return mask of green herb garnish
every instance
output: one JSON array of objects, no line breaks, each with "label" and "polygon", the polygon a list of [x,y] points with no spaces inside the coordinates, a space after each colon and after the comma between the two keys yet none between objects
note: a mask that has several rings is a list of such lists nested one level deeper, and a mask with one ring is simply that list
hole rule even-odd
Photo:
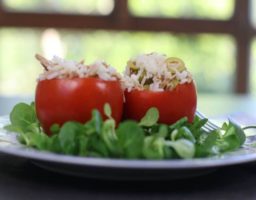
[{"label": "green herb garnish", "polygon": [[6,129],[17,133],[18,140],[25,145],[40,150],[48,151],[62,154],[95,157],[103,157],[133,159],[169,159],[176,158],[187,159],[199,157],[205,157],[220,154],[240,148],[244,144],[246,136],[243,130],[252,127],[246,127],[243,129],[238,125],[231,121],[223,124],[222,128],[209,132],[204,131],[202,128],[208,119],[199,119],[197,116],[192,123],[188,122],[187,118],[183,118],[171,125],[163,124],[158,123],[159,113],[156,108],[150,108],[142,119],[138,122],[129,120],[121,122],[116,129],[116,123],[111,115],[111,109],[108,103],[104,107],[104,114],[109,118],[104,121],[98,110],[92,110],[92,119],[84,124],[70,121],[61,126],[54,124],[51,128],[52,136],[47,136],[43,131],[36,116],[35,108],[33,103],[29,105],[24,103],[19,103],[13,109],[10,115],[10,125],[5,126]]}]

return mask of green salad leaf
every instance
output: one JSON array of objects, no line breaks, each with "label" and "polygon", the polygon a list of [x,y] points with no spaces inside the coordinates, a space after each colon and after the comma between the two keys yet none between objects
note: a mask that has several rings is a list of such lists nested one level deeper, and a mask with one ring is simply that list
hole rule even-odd
[{"label": "green salad leaf", "polygon": [[10,114],[10,120],[11,124],[5,127],[7,130],[16,132],[23,133],[29,131],[33,131],[31,132],[38,131],[39,131],[40,128],[39,123],[37,119],[35,110],[34,106],[34,102],[29,105],[25,103],[20,103],[16,105],[15,105],[13,109]]},{"label": "green salad leaf", "polygon": [[173,148],[180,157],[185,159],[192,158],[194,157],[195,153],[195,147],[194,142],[193,144],[190,140],[184,139],[179,139],[175,141],[168,141],[167,140],[166,145]]},{"label": "green salad leaf", "polygon": [[105,104],[104,109],[104,113],[107,118],[105,121],[98,110],[93,110],[91,119],[85,123],[81,123],[73,121],[68,121],[61,126],[57,124],[53,124],[51,128],[52,136],[49,136],[44,133],[36,116],[34,103],[28,104],[20,103],[15,106],[10,114],[10,124],[4,127],[6,130],[16,132],[18,140],[23,144],[29,147],[44,151],[48,151],[62,154],[92,157],[120,158],[129,159],[187,159],[211,156],[235,150],[241,147],[244,143],[246,138],[244,130],[255,126],[241,128],[239,125],[232,121],[223,124],[222,128],[207,132],[202,128],[207,122],[207,119],[200,119],[196,115],[193,122],[189,123],[187,118],[182,118],[173,124],[164,124],[158,123],[159,113],[156,108],[150,108],[139,122],[129,120],[123,121],[117,126],[116,122],[112,117],[112,112],[109,104]]},{"label": "green salad leaf", "polygon": [[122,155],[127,158],[140,158],[142,155],[142,151],[144,139],[145,136],[144,135],[143,129],[134,121],[126,121],[122,123],[121,123],[118,128],[116,132],[117,133],[118,141],[120,145],[122,148]]},{"label": "green salad leaf", "polygon": [[159,118],[159,113],[157,109],[158,108],[153,107],[149,109],[146,113],[144,117],[140,120],[139,125],[142,126],[150,127],[157,123],[157,122]]},{"label": "green salad leaf", "polygon": [[155,136],[148,136],[144,139],[143,150],[143,156],[148,159],[164,159],[166,156],[165,145],[164,140],[165,142],[164,138]]},{"label": "green salad leaf", "polygon": [[110,106],[109,103],[106,103],[104,106],[104,113],[108,118],[112,118],[112,117],[111,114],[112,116],[112,111]]}]

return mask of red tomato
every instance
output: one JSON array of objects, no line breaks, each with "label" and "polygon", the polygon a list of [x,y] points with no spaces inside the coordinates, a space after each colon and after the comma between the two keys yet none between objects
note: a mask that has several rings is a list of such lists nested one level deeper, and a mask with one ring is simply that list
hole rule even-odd
[{"label": "red tomato", "polygon": [[159,122],[162,123],[170,124],[174,123],[178,120],[183,117],[187,117],[190,123],[192,122],[195,114],[197,102],[196,88],[194,82],[190,82],[192,83],[181,84],[177,86],[174,90],[170,91],[162,91],[158,92],[146,90],[140,91],[139,90],[125,91],[125,117],[129,119],[140,120],[145,114],[148,109],[152,107],[156,107],[159,111]]},{"label": "red tomato", "polygon": [[50,130],[51,125],[55,123],[61,125],[67,121],[77,121],[82,123],[87,121],[91,119],[91,111],[94,109],[98,109],[103,116],[103,107],[105,103],[109,103],[111,107],[112,111],[112,115],[118,124],[121,120],[123,109],[123,92],[119,81],[107,81],[101,80],[97,78],[74,78],[72,79],[56,79],[39,81],[36,90],[35,100],[36,112],[39,120],[43,128],[48,135],[51,135]]}]

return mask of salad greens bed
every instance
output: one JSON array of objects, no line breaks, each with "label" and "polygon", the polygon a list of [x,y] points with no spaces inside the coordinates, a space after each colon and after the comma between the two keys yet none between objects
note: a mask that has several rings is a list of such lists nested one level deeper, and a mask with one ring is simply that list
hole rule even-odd
[{"label": "salad greens bed", "polygon": [[62,126],[55,124],[51,127],[52,136],[47,136],[43,131],[36,116],[34,102],[30,105],[23,103],[19,103],[13,109],[10,115],[11,124],[4,127],[9,131],[17,132],[19,142],[25,145],[39,150],[43,150],[62,154],[92,157],[120,158],[131,159],[175,159],[180,158],[185,159],[212,156],[234,150],[240,147],[244,144],[246,137],[242,128],[233,122],[224,123],[221,128],[210,132],[205,132],[202,128],[208,119],[200,119],[196,116],[193,122],[189,123],[187,118],[183,118],[175,123],[170,125],[158,123],[159,115],[158,110],[154,108],[149,109],[145,115],[139,122],[128,120],[121,122],[116,129],[116,123],[111,116],[111,109],[108,103],[104,105],[104,113],[108,118],[104,121],[98,110],[93,110],[91,120],[83,124],[71,121],[67,122]]}]

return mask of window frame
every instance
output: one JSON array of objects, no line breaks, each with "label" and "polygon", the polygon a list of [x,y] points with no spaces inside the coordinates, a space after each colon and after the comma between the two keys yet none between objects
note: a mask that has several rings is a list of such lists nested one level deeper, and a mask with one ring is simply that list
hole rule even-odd
[{"label": "window frame", "polygon": [[249,63],[250,47],[252,39],[256,34],[256,31],[250,20],[249,14],[250,0],[234,0],[235,6],[233,15],[230,19],[226,20],[198,19],[169,18],[151,17],[141,17],[133,16],[129,13],[128,4],[128,0],[115,0],[114,8],[111,14],[104,16],[74,14],[52,13],[20,12],[12,11],[5,9],[1,0],[0,1],[0,28],[6,27],[39,28],[47,28],[49,27],[71,29],[86,29],[97,30],[101,29],[121,31],[138,31],[161,32],[192,34],[208,33],[215,34],[226,34],[232,36],[234,39],[236,47],[236,67],[234,92],[236,93],[245,94],[249,92]]}]

